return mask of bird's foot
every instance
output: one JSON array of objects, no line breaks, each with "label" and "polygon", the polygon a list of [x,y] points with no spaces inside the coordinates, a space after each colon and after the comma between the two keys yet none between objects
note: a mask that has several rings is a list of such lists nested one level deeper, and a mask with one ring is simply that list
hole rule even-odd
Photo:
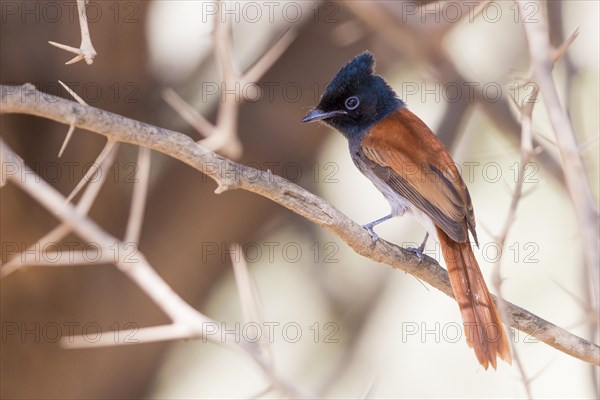
[{"label": "bird's foot", "polygon": [[423,253],[424,247],[420,246],[415,248],[413,247],[407,247],[406,250],[415,254],[419,259],[419,263],[423,261],[424,259],[424,251]]},{"label": "bird's foot", "polygon": [[428,239],[429,235],[429,233],[427,232],[423,241],[420,246],[416,248],[410,247],[409,247],[405,249],[416,254],[419,259],[419,263],[423,262],[424,256],[424,249]]},{"label": "bird's foot", "polygon": [[362,227],[367,230],[367,231],[371,237],[373,243],[377,241],[379,238],[379,237],[375,232],[372,224],[366,224],[362,226]]},{"label": "bird's foot", "polygon": [[371,237],[373,242],[376,242],[379,238],[379,236],[374,232],[373,228],[377,225],[392,218],[395,214],[391,213],[390,214],[364,225],[362,225],[363,228],[367,230]]}]

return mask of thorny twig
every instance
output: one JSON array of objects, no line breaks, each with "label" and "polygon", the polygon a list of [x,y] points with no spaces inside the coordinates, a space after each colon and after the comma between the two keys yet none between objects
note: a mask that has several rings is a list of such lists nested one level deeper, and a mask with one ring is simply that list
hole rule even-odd
[{"label": "thorny twig", "polygon": [[[568,192],[571,199],[579,228],[583,256],[589,283],[592,289],[592,296],[594,307],[599,311],[600,295],[600,233],[599,214],[594,196],[590,186],[577,141],[570,119],[565,109],[560,102],[557,88],[552,75],[552,69],[554,61],[569,44],[568,40],[559,49],[555,50],[550,46],[548,24],[545,3],[538,1],[538,9],[543,10],[539,15],[537,23],[523,23],[528,42],[534,79],[537,83],[555,135],[557,145],[562,159]],[[526,14],[529,2],[518,1],[520,13]]]},{"label": "thorny twig", "polygon": [[88,18],[86,12],[86,4],[88,0],[77,0],[77,4],[81,36],[81,43],[79,48],[75,48],[71,46],[51,41],[47,43],[64,50],[77,55],[75,57],[65,63],[66,64],[74,64],[84,59],[88,65],[92,64],[94,59],[97,54],[92,44],[88,24]]},{"label": "thorny twig", "polygon": [[[66,201],[64,197],[25,165],[0,138],[0,158],[4,166],[11,165],[11,172],[7,177],[9,182],[13,183],[54,214],[76,234],[98,248],[99,253],[112,256],[101,260],[113,264],[144,291],[172,320],[172,324],[142,328],[134,331],[128,330],[116,331],[112,337],[106,336],[92,343],[84,336],[69,336],[61,339],[61,345],[70,348],[82,348],[110,346],[189,338],[201,338],[227,347],[247,355],[259,366],[269,380],[272,387],[291,397],[298,398],[314,397],[302,392],[277,375],[269,358],[265,358],[265,352],[269,355],[268,343],[263,342],[259,344],[247,341],[228,340],[227,336],[222,334],[222,325],[193,308],[178,295],[156,272],[141,253],[137,252],[133,255],[116,256],[109,250],[115,246],[122,248],[129,244],[112,236]],[[133,193],[131,212],[133,216],[129,220],[127,230],[126,238],[137,239],[141,224],[140,212],[144,209],[146,198],[144,194],[149,180],[149,149],[140,147],[140,159],[145,166],[138,170],[136,185],[141,188]],[[238,286],[244,289],[240,291],[243,309],[247,309],[247,303],[256,304],[255,295],[252,290],[246,264],[243,259],[241,246],[235,244],[232,248],[232,256],[235,267]],[[66,258],[90,264],[87,260],[80,260],[78,252],[66,251],[60,254]],[[245,313],[248,318],[257,318],[258,312],[254,310],[250,313]],[[113,338],[128,338],[122,341]],[[60,263],[57,265],[74,265]]]},{"label": "thorny twig", "polygon": [[289,29],[277,41],[255,64],[242,74],[234,60],[232,52],[231,29],[229,19],[215,16],[213,20],[215,25],[213,35],[214,50],[222,82],[221,89],[235,90],[235,101],[227,101],[222,95],[214,125],[187,103],[173,90],[169,88],[163,91],[163,99],[187,122],[204,137],[198,143],[209,150],[216,151],[234,160],[239,159],[243,149],[237,133],[237,124],[239,108],[244,99],[243,95],[248,93],[245,89],[249,85],[255,84],[282,55],[296,37],[296,33]]}]

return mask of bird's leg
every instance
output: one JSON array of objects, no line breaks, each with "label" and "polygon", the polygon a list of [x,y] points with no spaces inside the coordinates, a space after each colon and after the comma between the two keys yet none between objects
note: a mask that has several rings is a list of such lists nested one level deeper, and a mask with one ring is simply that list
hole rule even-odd
[{"label": "bird's leg", "polygon": [[373,242],[377,241],[379,237],[378,236],[374,231],[373,228],[377,225],[394,217],[395,215],[394,213],[390,213],[390,214],[371,222],[362,226],[365,230],[366,229],[372,238]]},{"label": "bird's leg", "polygon": [[427,232],[424,239],[422,243],[418,248],[408,247],[407,250],[412,252],[416,254],[421,262],[424,258],[424,256],[423,252],[427,241],[429,236],[429,232]]}]

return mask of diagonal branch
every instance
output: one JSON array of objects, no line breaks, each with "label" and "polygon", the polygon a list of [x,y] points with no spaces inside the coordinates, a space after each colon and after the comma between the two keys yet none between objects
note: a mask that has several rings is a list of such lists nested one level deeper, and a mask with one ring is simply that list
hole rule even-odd
[{"label": "diagonal branch", "polygon": [[[101,134],[112,140],[143,146],[170,156],[206,174],[218,183],[218,190],[243,189],[263,196],[287,208],[310,221],[331,231],[344,241],[357,253],[373,260],[407,272],[424,281],[451,297],[452,291],[446,270],[430,257],[426,257],[421,263],[413,253],[383,240],[373,243],[369,234],[356,223],[324,200],[293,183],[268,171],[260,171],[231,161],[200,146],[189,137],[181,133],[161,128],[92,107],[82,105],[35,90],[31,84],[20,86],[0,86],[3,105],[2,113],[18,113],[38,116],[66,124],[70,123],[73,114],[80,116],[76,123],[78,127]],[[508,323],[513,327],[522,331],[571,356],[595,365],[600,365],[600,347],[561,328],[512,303],[505,301]]]},{"label": "diagonal branch", "polygon": [[140,237],[149,183],[151,159],[151,151],[147,148],[141,147],[139,148],[135,186],[134,186],[131,204],[131,208],[124,240],[125,243],[134,243],[137,247]]},{"label": "diagonal branch", "polygon": [[[554,132],[563,164],[567,187],[579,227],[584,261],[592,290],[595,309],[600,309],[600,237],[599,214],[596,204],[596,200],[590,186],[577,141],[570,119],[565,109],[560,102],[557,88],[552,75],[553,63],[569,45],[572,39],[568,39],[558,50],[554,50],[550,44],[548,24],[546,10],[546,4],[538,1],[538,9],[543,10],[538,16],[538,23],[523,23],[524,28],[528,43],[534,79],[537,83]],[[519,0],[519,13],[526,14],[529,1]],[[570,36],[574,39],[576,33]]]},{"label": "diagonal branch", "polygon": [[[92,206],[109,174],[107,173],[101,173],[96,181],[94,178],[86,188],[76,208],[79,213],[83,215],[87,214]],[[45,235],[35,243],[28,247],[25,253],[28,254],[34,252],[38,249],[46,248],[46,245],[59,242],[72,231],[67,224],[63,222]],[[22,261],[18,254],[0,267],[0,278],[8,275],[16,271],[21,268],[27,266]],[[112,150],[99,166],[99,171],[106,171],[113,162],[119,146],[118,142]],[[50,257],[42,257],[45,259],[54,259]]]},{"label": "diagonal branch", "polygon": [[205,138],[208,137],[214,133],[215,128],[210,121],[209,121],[191,105],[181,98],[177,92],[170,88],[168,88],[162,91],[162,97],[182,118],[186,122]]},{"label": "diagonal branch", "polygon": [[[141,253],[133,255],[110,257],[110,249],[115,245],[122,247],[124,243],[103,230],[93,221],[83,215],[58,192],[25,165],[23,161],[0,139],[0,159],[4,167],[10,166],[12,173],[6,177],[45,208],[52,212],[82,238],[95,245],[104,256],[103,260],[113,264],[144,291],[162,310],[172,320],[171,324],[138,329],[126,329],[114,332],[113,338],[107,335],[95,342],[91,342],[83,336],[69,336],[61,340],[65,347],[82,348],[110,346],[187,338],[202,338],[247,355],[261,368],[273,386],[290,397],[313,398],[301,392],[291,384],[277,375],[269,362],[265,361],[262,349],[255,342],[245,340],[229,340],[222,333],[223,328],[215,321],[195,309],[182,299],[157,273]],[[56,266],[69,265],[63,258],[70,258],[76,263],[93,264],[72,252],[61,252]],[[142,172],[139,176],[143,185],[147,180]],[[150,153],[148,148],[140,148],[141,154]],[[125,337],[124,342],[114,338],[120,336]]]},{"label": "diagonal branch", "polygon": [[[258,60],[255,64],[242,74],[233,56],[231,32],[232,28],[230,19],[214,16],[213,42],[215,57],[221,78],[222,84],[221,90],[222,92],[215,124],[211,124],[207,119],[196,111],[171,89],[163,91],[163,97],[180,115],[187,122],[204,137],[198,143],[209,150],[218,151],[224,155],[233,159],[238,159],[244,150],[238,135],[237,118],[241,104],[246,100],[244,87],[255,84],[283,54],[297,36],[295,31],[291,30],[286,31]],[[223,91],[236,93],[234,101],[227,101]],[[216,6],[221,7],[221,0],[219,0]]]},{"label": "diagonal branch", "polygon": [[[521,129],[520,160],[517,183],[514,189],[508,213],[504,223],[500,234],[495,238],[501,250],[505,250],[506,242],[510,229],[516,219],[517,208],[523,195],[523,188],[525,181],[526,168],[531,160],[533,154],[532,115],[534,106],[537,99],[538,91],[536,86],[533,92],[529,98],[519,105],[519,99],[513,99],[520,111],[521,115]],[[527,397],[533,399],[530,382],[532,378],[528,378],[519,352],[517,351],[515,342],[511,344],[513,359],[521,377]],[[501,267],[502,259],[498,259],[493,268],[493,282],[498,296],[502,297],[502,286],[503,280],[501,276]],[[504,301],[498,301],[498,308],[503,320],[506,320],[506,310]]]}]

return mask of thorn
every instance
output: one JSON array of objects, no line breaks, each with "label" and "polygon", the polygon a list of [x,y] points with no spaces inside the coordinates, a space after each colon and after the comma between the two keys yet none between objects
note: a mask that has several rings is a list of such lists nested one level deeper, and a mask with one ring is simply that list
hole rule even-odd
[{"label": "thorn", "polygon": [[80,49],[76,48],[70,46],[55,42],[51,41],[48,41],[48,43],[56,47],[72,53],[75,54],[79,54],[81,53]]},{"label": "thorn", "polygon": [[65,61],[65,65],[68,65],[76,63],[84,59],[84,57],[81,53],[70,60],[66,62]]},{"label": "thorn", "polygon": [[567,38],[552,54],[551,56],[551,60],[554,64],[555,63],[563,56],[566,51],[577,37],[579,33],[579,27],[577,27]]},{"label": "thorn", "polygon": [[66,136],[61,148],[59,151],[58,155],[59,159],[62,155],[73,134],[75,129],[75,125],[73,124],[72,123],[69,127],[69,129]]},{"label": "thorn", "polygon": [[93,48],[93,46],[90,50],[91,45],[84,47],[85,46],[82,42],[82,47],[78,48],[59,43],[52,41],[48,41],[49,44],[56,47],[71,53],[76,54],[76,56],[64,64],[68,65],[73,64],[85,59],[86,63],[90,66],[93,62],[93,59],[97,54]]},{"label": "thorn", "polygon": [[83,105],[87,105],[87,103],[78,95],[70,88],[65,84],[62,81],[58,80],[58,81],[65,89],[79,104]]}]

